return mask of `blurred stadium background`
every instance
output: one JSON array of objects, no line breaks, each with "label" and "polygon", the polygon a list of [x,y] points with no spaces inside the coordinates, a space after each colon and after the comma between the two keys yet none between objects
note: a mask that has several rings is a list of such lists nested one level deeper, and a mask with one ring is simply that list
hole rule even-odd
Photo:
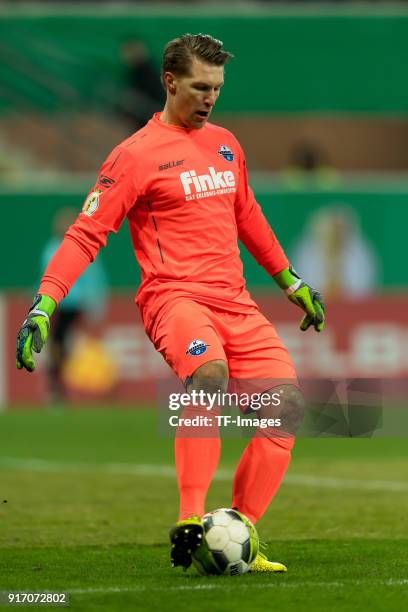
[{"label": "blurred stadium background", "polygon": [[[79,209],[94,181],[100,165],[111,148],[160,106],[160,94],[148,83],[158,76],[163,43],[185,31],[206,31],[222,39],[236,57],[227,69],[226,82],[213,119],[236,132],[247,154],[251,182],[267,216],[296,267],[311,282],[322,288],[330,307],[326,335],[318,340],[297,334],[295,308],[275,302],[272,284],[261,268],[243,251],[248,287],[261,297],[292,351],[301,373],[334,376],[406,376],[408,366],[405,347],[408,273],[404,261],[408,212],[408,86],[404,77],[407,58],[408,13],[404,4],[338,2],[333,4],[247,2],[211,3],[118,3],[12,2],[1,4],[0,25],[1,52],[0,137],[1,204],[3,225],[0,326],[1,404],[42,401],[42,379],[15,372],[12,357],[15,331],[41,275],[41,253],[50,234],[56,210],[69,206]],[[111,297],[102,339],[112,357],[115,374],[110,376],[112,388],[101,378],[100,395],[133,400],[136,386],[165,373],[166,369],[145,339],[132,301],[139,279],[125,223],[117,236],[111,236],[107,251],[100,255],[108,274]],[[98,380],[77,373],[77,391],[98,392]],[[92,351],[89,345],[87,364],[93,370]]]},{"label": "blurred stadium background", "polygon": [[[126,223],[100,255],[109,280],[109,296],[102,322],[91,317],[76,329],[63,375],[70,406],[78,409],[52,414],[45,379],[47,355],[41,356],[37,375],[15,371],[15,336],[40,279],[43,248],[50,236],[57,211],[66,207],[80,208],[108,151],[160,106],[160,93],[152,83],[158,75],[163,44],[184,32],[204,32],[220,38],[235,57],[226,70],[226,83],[212,120],[234,131],[246,151],[251,183],[265,213],[297,269],[324,292],[328,307],[327,330],[321,335],[298,332],[298,311],[278,294],[264,271],[242,251],[248,286],[285,339],[302,376],[338,378],[379,377],[406,382],[408,367],[407,347],[408,271],[406,264],[408,213],[408,8],[405,3],[216,2],[99,2],[0,2],[0,201],[2,222],[0,300],[0,347],[1,465],[5,497],[16,502],[8,517],[8,532],[0,536],[5,567],[17,570],[2,580],[9,588],[28,571],[39,564],[36,551],[28,553],[26,566],[4,550],[30,543],[34,546],[115,545],[119,543],[162,545],[163,568],[167,567],[166,530],[175,517],[177,501],[171,457],[171,442],[157,439],[152,409],[157,381],[169,371],[146,338],[133,302],[139,278]],[[391,538],[376,550],[362,546],[360,576],[370,576],[370,562],[387,561],[397,539],[405,537],[403,510],[406,499],[406,447],[398,440],[341,445],[339,441],[300,440],[285,490],[263,522],[264,538],[277,542],[277,551],[295,565],[306,552],[296,542],[304,537],[323,543],[333,538]],[[100,560],[81,556],[89,585],[97,586]],[[229,469],[237,461],[240,441],[227,440],[222,465]],[[210,503],[229,504],[224,485],[216,482]],[[326,550],[346,556],[332,563],[331,581],[349,553],[339,544]],[[118,558],[113,584],[123,583],[127,571]],[[135,514],[151,517],[141,530],[134,532]],[[71,586],[87,581],[69,570],[65,577]],[[324,551],[310,552],[318,567]],[[61,571],[52,585],[66,585]],[[118,411],[123,405],[140,410]],[[398,571],[406,582],[403,565]]]}]

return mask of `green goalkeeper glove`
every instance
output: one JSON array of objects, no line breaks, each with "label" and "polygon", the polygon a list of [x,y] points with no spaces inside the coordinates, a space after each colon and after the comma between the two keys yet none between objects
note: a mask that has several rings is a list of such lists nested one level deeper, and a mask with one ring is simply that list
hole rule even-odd
[{"label": "green goalkeeper glove", "polygon": [[325,319],[325,306],[321,294],[316,290],[304,282],[298,275],[291,265],[290,268],[282,271],[273,277],[277,283],[285,292],[289,300],[304,310],[306,314],[303,318],[300,324],[300,329],[305,332],[312,324],[317,332],[323,331]]},{"label": "green goalkeeper glove", "polygon": [[35,363],[32,352],[40,353],[48,338],[49,330],[50,326],[49,319],[56,307],[55,301],[51,298],[45,295],[37,295],[34,300],[27,317],[21,327],[17,336],[16,355],[16,364],[18,369],[26,368],[29,372],[35,371]]}]

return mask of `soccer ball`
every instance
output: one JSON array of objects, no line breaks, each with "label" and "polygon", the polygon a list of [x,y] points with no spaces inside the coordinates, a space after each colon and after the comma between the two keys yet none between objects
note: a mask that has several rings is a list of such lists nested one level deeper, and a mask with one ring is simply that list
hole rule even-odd
[{"label": "soccer ball", "polygon": [[202,519],[203,531],[204,538],[202,543],[192,555],[193,563],[200,573],[206,575],[222,574],[229,575],[240,575],[249,571],[258,553],[259,547],[259,540],[257,532],[253,524],[244,515],[233,509],[221,508],[205,514]]}]

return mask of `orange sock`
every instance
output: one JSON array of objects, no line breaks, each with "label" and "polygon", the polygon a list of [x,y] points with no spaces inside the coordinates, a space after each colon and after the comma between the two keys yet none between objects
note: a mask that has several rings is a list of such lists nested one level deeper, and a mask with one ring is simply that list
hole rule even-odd
[{"label": "orange sock", "polygon": [[[176,434],[175,443],[175,459],[180,499],[179,521],[194,515],[202,516],[205,512],[205,502],[208,490],[219,461],[221,445],[218,428],[215,424],[209,428],[194,427],[188,432],[188,428],[179,427]],[[188,407],[182,413],[182,418],[192,418],[196,416],[205,415],[203,409],[199,410]],[[211,411],[209,416],[214,416],[215,412]],[[184,437],[190,435],[195,437]]]},{"label": "orange sock", "polygon": [[268,434],[266,430],[257,430],[254,436],[242,454],[233,482],[233,496],[232,507],[236,508],[245,515],[254,523],[260,519],[266,510],[280,485],[291,459],[291,450],[294,444],[294,436],[278,437]]}]

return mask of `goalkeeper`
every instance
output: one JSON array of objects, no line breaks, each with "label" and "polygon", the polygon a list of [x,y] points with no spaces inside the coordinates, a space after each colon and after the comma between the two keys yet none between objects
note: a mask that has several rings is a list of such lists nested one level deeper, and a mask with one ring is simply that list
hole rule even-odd
[{"label": "goalkeeper", "polygon": [[[291,267],[248,184],[244,153],[232,133],[208,121],[224,82],[224,66],[231,57],[219,41],[207,35],[187,34],[168,43],[164,49],[162,79],[167,98],[163,111],[154,115],[147,125],[115,148],[102,166],[96,184],[89,194],[76,221],[69,229],[43,276],[38,293],[17,338],[17,367],[34,371],[33,351],[40,352],[47,339],[51,314],[76,280],[106,243],[108,234],[117,231],[124,219],[128,220],[135,254],[142,270],[142,282],[136,297],[147,335],[187,389],[212,393],[226,390],[229,379],[257,381],[257,390],[266,395],[279,391],[282,428],[257,430],[240,459],[234,479],[231,504],[255,523],[263,515],[279,487],[290,461],[296,427],[302,418],[302,401],[292,360],[273,326],[263,315],[245,287],[238,238],[286,293],[289,299],[304,311],[300,327],[304,332],[310,327],[320,333],[324,325],[324,306],[319,293],[303,282]],[[200,518],[205,511],[206,495],[220,457],[220,439],[216,428],[199,436],[179,429],[175,441],[175,458],[180,498],[179,520],[170,531],[172,565],[190,566],[192,551],[200,542]],[[273,572],[287,570],[283,564],[269,561],[260,553],[251,571]],[[192,415],[206,407],[187,406],[185,412]],[[268,411],[260,408],[259,417],[269,416]]]}]

